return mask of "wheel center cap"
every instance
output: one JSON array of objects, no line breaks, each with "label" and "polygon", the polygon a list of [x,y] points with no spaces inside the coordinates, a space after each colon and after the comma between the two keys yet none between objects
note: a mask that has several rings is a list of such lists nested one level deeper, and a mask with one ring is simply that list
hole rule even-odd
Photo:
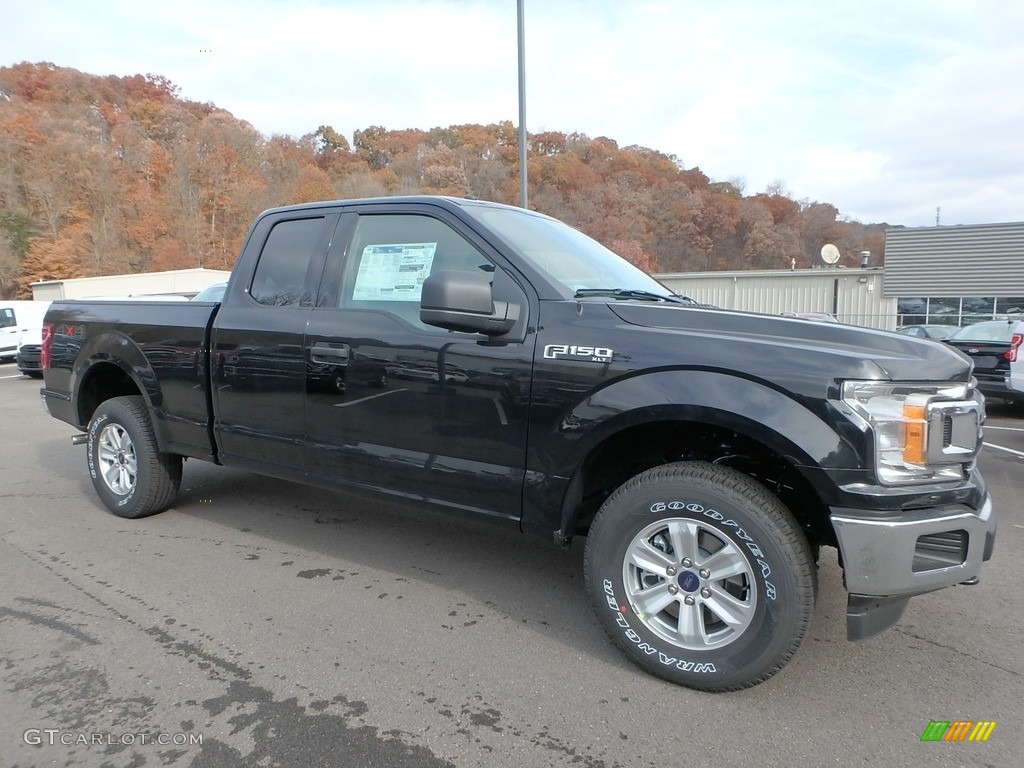
[{"label": "wheel center cap", "polygon": [[700,580],[697,574],[691,571],[686,570],[679,573],[677,577],[677,582],[681,590],[690,593],[694,592],[700,587]]}]

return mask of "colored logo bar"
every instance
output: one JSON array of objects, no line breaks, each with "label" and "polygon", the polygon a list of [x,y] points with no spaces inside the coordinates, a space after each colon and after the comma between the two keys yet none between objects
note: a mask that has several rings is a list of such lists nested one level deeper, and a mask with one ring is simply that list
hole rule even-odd
[{"label": "colored logo bar", "polygon": [[949,742],[976,741],[980,742],[988,740],[996,725],[997,721],[930,721],[919,741],[926,742],[945,741]]}]

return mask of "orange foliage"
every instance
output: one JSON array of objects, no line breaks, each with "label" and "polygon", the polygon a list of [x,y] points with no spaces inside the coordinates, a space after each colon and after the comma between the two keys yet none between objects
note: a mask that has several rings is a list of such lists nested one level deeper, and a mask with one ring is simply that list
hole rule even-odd
[{"label": "orange foliage", "polygon": [[21,298],[32,298],[32,293],[30,286],[33,282],[79,277],[88,274],[87,264],[92,250],[92,239],[86,215],[78,209],[71,212],[71,219],[67,225],[61,229],[56,239],[32,238],[23,264],[18,293]]},{"label": "orange foliage", "polygon": [[[377,125],[354,131],[352,141],[327,124],[300,138],[260,135],[253,127],[215,106],[180,99],[176,85],[159,75],[97,76],[45,63],[0,67],[0,88],[5,95],[0,126],[0,252],[5,286],[14,273],[22,295],[31,281],[92,274],[232,265],[252,218],[263,209],[292,202],[405,193],[470,195],[512,204],[518,203],[518,130],[513,123],[391,130]],[[779,184],[749,198],[729,182],[712,183],[698,168],[684,168],[678,158],[642,146],[621,147],[608,137],[591,138],[579,132],[544,131],[529,136],[530,205],[564,220],[604,242],[646,271],[775,266],[795,258],[799,266],[810,266],[824,242],[836,242],[845,253],[881,252],[881,229],[840,220],[835,206],[791,200]]]},{"label": "orange foliage", "polygon": [[635,266],[648,273],[655,272],[655,261],[652,254],[645,251],[640,242],[633,240],[612,240],[609,245],[610,250],[611,250]]},{"label": "orange foliage", "polygon": [[306,164],[301,169],[292,195],[288,202],[295,203],[334,199],[336,196],[327,173],[314,165]]}]

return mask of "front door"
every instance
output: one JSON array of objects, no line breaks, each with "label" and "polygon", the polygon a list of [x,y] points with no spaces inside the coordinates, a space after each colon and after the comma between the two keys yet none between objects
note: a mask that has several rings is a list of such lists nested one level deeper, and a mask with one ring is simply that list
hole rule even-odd
[{"label": "front door", "polygon": [[[305,344],[308,365],[306,387],[307,467],[318,479],[456,509],[519,520],[525,471],[528,415],[534,334],[527,332],[529,309],[525,289],[486,254],[486,246],[455,222],[424,213],[408,213],[398,209],[391,213],[359,214],[346,250],[332,248],[316,308],[311,312]],[[420,288],[427,275],[440,269],[479,270],[491,275],[496,299],[512,301],[521,305],[520,325],[508,335],[494,339],[427,326],[419,321]]]}]

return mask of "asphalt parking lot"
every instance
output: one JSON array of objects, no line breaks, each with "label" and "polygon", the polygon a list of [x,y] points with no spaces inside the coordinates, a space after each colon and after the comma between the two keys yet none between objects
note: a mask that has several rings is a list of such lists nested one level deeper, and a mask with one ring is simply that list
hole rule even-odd
[{"label": "asphalt parking lot", "polygon": [[[714,696],[676,687],[642,673],[606,641],[581,588],[582,541],[566,554],[503,529],[369,504],[287,483],[190,461],[175,509],[140,521],[119,520],[98,503],[86,472],[84,448],[71,446],[71,429],[42,413],[38,381],[19,376],[13,365],[0,365],[0,710],[0,764],[11,766],[576,766],[597,767],[934,765],[1017,766],[1024,746],[1024,567],[1024,419],[1006,407],[991,406],[981,464],[1001,518],[996,550],[979,583],[914,598],[898,627],[862,644],[845,641],[845,598],[834,550],[822,552],[818,605],[802,650],[780,675],[748,691]],[[921,743],[921,735],[931,720],[996,721],[988,742]]]}]

